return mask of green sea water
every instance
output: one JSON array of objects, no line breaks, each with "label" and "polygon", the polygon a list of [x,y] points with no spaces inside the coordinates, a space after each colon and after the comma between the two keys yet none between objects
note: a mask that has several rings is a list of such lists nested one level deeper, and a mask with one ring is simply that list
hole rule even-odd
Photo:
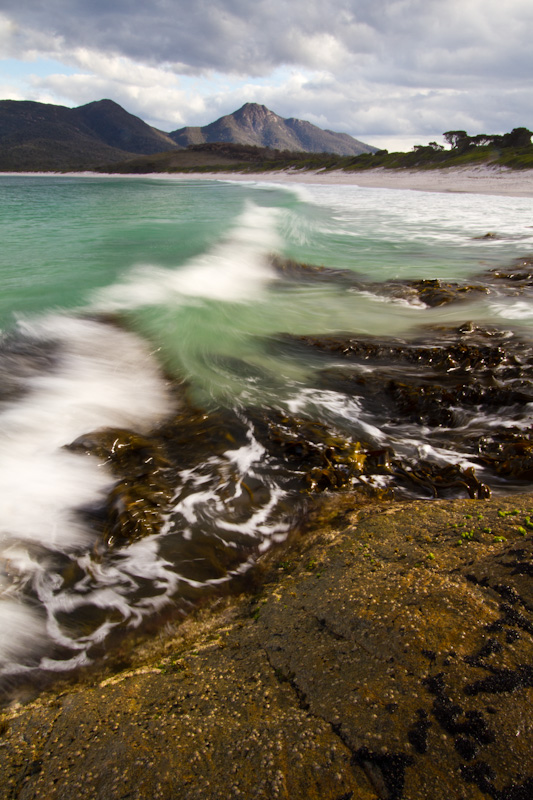
[{"label": "green sea water", "polygon": [[[212,529],[212,540],[234,549],[251,542],[259,553],[286,536],[288,495],[244,411],[253,407],[310,415],[376,447],[393,446],[398,453],[421,453],[441,461],[460,462],[465,455],[421,426],[397,425],[363,410],[356,397],[317,388],[323,362],[287,344],[287,336],[345,333],[375,337],[421,337],[425,329],[474,323],[516,331],[524,342],[533,340],[533,307],[517,293],[478,295],[468,302],[429,309],[414,298],[379,291],[401,280],[479,281],[482,274],[533,251],[533,208],[529,199],[332,186],[149,177],[0,175],[0,479],[2,484],[0,542],[0,616],[6,636],[0,648],[0,671],[11,674],[84,665],[116,625],[135,626],[187,593],[228,578],[191,570],[186,545]],[[191,399],[207,414],[233,414],[244,432],[226,451],[207,455],[204,463],[180,473],[167,522],[161,533],[94,559],[94,535],[76,511],[100,503],[115,483],[105,463],[66,451],[65,447],[93,430],[122,428],[146,433],[179,411],[178,388],[186,385]],[[303,270],[290,275],[275,267],[288,259],[326,269],[312,280]],[[480,428],[511,423],[495,417],[467,422]],[[246,515],[242,508],[252,485],[259,501]],[[348,270],[355,280],[341,281],[328,270]]]},{"label": "green sea water", "polygon": [[[80,310],[92,307],[118,309],[162,348],[167,367],[205,374],[201,361],[206,349],[232,356],[261,349],[256,338],[282,331],[313,333],[354,329],[372,333],[402,333],[423,322],[421,308],[387,304],[329,283],[287,287],[269,279],[254,281],[253,266],[246,263],[252,251],[258,260],[270,252],[324,267],[354,270],[367,279],[382,281],[400,278],[464,279],[488,266],[505,263],[526,252],[532,243],[530,199],[363,189],[344,186],[295,186],[217,181],[140,178],[45,176],[3,176],[0,180],[1,279],[0,324],[7,329],[18,319],[54,310]],[[201,286],[201,269],[196,286],[188,287],[187,302],[180,296],[179,275],[200,265],[211,258],[210,287]],[[146,286],[159,285],[163,292],[150,303]],[[495,313],[491,307],[475,309],[484,318]],[[457,312],[447,310],[431,317],[454,318]],[[491,231],[499,238],[479,239]]]},{"label": "green sea water", "polygon": [[[55,308],[76,308],[90,301],[91,291],[114,283],[138,265],[154,265],[173,270],[212,247],[238,223],[247,203],[281,212],[275,226],[280,236],[279,248],[285,255],[315,264],[353,269],[382,280],[392,277],[462,277],[476,270],[480,263],[499,263],[521,254],[532,244],[531,200],[473,195],[448,195],[351,187],[311,186],[292,187],[280,185],[216,181],[52,176],[1,176],[0,181],[0,212],[2,292],[0,310],[2,325],[8,324],[12,316]],[[491,231],[501,237],[488,243],[475,239]]]}]

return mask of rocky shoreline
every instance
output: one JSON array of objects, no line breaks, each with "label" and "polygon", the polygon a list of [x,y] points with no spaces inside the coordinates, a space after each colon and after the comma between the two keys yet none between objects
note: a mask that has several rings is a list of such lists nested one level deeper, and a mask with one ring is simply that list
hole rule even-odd
[{"label": "rocky shoreline", "polygon": [[287,544],[258,563],[255,588],[237,597],[216,598],[181,623],[173,622],[135,646],[126,640],[101,669],[5,707],[0,724],[0,797],[5,798],[107,798],[185,798],[290,798],[414,800],[445,797],[471,799],[526,800],[533,792],[533,668],[532,664],[533,596],[531,585],[533,538],[533,496],[528,494],[480,499],[357,503],[354,494],[345,492],[318,499],[305,525]]},{"label": "rocky shoreline", "polygon": [[[188,401],[185,383],[175,387],[181,398],[178,413],[148,434],[117,428],[88,431],[67,448],[106,461],[117,482],[102,508],[87,509],[102,555],[158,532],[180,474],[247,443],[251,429],[287,494],[279,512],[292,521],[301,518],[286,542],[261,555],[257,543],[243,536],[228,544],[200,518],[191,539],[181,536],[174,557],[189,571],[183,596],[152,629],[90,652],[98,665],[47,686],[12,686],[0,716],[0,800],[101,800],[225,800],[229,798],[313,800],[425,800],[429,798],[529,800],[533,793],[533,558],[533,494],[503,494],[529,489],[533,470],[533,448],[529,420],[533,358],[531,344],[508,331],[467,322],[459,326],[432,326],[408,341],[351,334],[275,336],[268,345],[288,358],[303,353],[314,359],[316,387],[357,397],[363,413],[380,415],[394,433],[394,445],[377,446],[318,421],[268,408],[205,411]],[[472,286],[431,281],[391,282],[382,291],[437,306],[458,302],[470,293],[491,292],[495,297],[530,298],[532,287],[531,257],[522,258],[506,269],[488,271]],[[455,441],[489,483],[479,481],[472,466],[429,460],[406,450],[421,429],[431,432],[430,444],[446,453]],[[229,491],[237,514],[247,519],[270,501],[258,475],[239,492]],[[354,276],[294,262],[278,262],[273,266],[288,279],[358,281]],[[55,354],[46,348],[28,356],[25,342],[14,342],[21,369],[31,371]],[[5,390],[10,398],[21,390],[12,369],[8,341]],[[80,577],[67,562],[60,573],[66,586]],[[246,375],[247,364],[232,360],[226,368]],[[396,451],[402,424],[406,427],[404,452]],[[239,572],[239,565],[257,560],[255,567]],[[196,607],[184,620],[184,608]],[[221,483],[216,469],[210,480]]]}]

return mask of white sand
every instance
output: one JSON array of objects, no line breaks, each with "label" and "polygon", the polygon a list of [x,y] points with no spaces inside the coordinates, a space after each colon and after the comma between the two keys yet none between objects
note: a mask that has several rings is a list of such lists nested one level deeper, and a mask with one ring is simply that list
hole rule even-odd
[{"label": "white sand", "polygon": [[250,173],[215,173],[192,175],[179,175],[184,179],[192,178],[243,181],[252,180],[283,183],[348,185],[376,188],[406,189],[435,192],[469,193],[523,197],[533,197],[533,170],[513,170],[497,167],[478,166],[466,168],[449,168],[419,171],[375,169],[356,172],[333,171],[329,172],[318,171],[314,172],[293,170],[266,172],[254,174]]},{"label": "white sand", "polygon": [[460,168],[447,168],[427,170],[389,170],[381,168],[349,172],[339,171],[300,171],[296,169],[256,173],[221,172],[211,173],[167,173],[129,174],[80,172],[76,173],[4,173],[2,174],[19,176],[23,175],[47,177],[51,174],[69,176],[144,178],[183,180],[223,180],[244,182],[257,181],[277,183],[347,185],[375,188],[403,189],[433,192],[467,193],[523,197],[533,197],[533,170],[513,170],[500,167],[483,166]]}]

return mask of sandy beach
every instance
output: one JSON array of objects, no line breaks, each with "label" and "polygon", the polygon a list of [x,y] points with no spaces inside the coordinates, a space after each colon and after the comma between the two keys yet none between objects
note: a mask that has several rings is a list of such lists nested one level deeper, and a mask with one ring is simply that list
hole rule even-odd
[{"label": "sandy beach", "polygon": [[[533,170],[516,170],[482,165],[476,167],[427,170],[389,170],[381,168],[347,172],[341,170],[323,171],[307,171],[294,169],[253,173],[228,172],[138,173],[120,173],[121,177],[184,180],[227,180],[237,182],[247,182],[256,181],[278,183],[340,185],[448,193],[468,193],[500,196],[533,197]],[[99,173],[85,171],[83,172],[53,173],[59,176],[102,177],[116,178],[118,173]],[[2,173],[6,176],[50,176],[50,172],[32,173]]]},{"label": "sandy beach", "polygon": [[[219,173],[201,174],[200,178],[227,179],[237,181],[257,180],[287,183],[314,184],[351,185],[372,188],[383,188],[439,192],[468,193],[524,197],[533,197],[533,170],[513,170],[496,167],[479,166],[478,167],[425,170],[395,170],[377,169],[355,172],[333,171],[301,171],[295,170],[270,172],[223,175]],[[191,174],[180,176],[189,179]]]}]

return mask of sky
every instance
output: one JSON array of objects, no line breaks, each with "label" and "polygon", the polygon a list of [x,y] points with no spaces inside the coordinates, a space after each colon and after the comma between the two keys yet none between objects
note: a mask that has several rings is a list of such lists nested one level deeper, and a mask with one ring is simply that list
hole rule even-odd
[{"label": "sky", "polygon": [[462,129],[470,133],[503,133],[521,125],[533,129],[533,0],[45,0],[0,0],[0,99],[33,100],[73,107],[108,97],[157,128],[168,132],[187,125],[204,125],[251,102],[262,103],[281,116],[307,120],[325,129],[348,133],[368,143],[391,150],[409,150],[413,145],[442,140],[443,131]]}]

